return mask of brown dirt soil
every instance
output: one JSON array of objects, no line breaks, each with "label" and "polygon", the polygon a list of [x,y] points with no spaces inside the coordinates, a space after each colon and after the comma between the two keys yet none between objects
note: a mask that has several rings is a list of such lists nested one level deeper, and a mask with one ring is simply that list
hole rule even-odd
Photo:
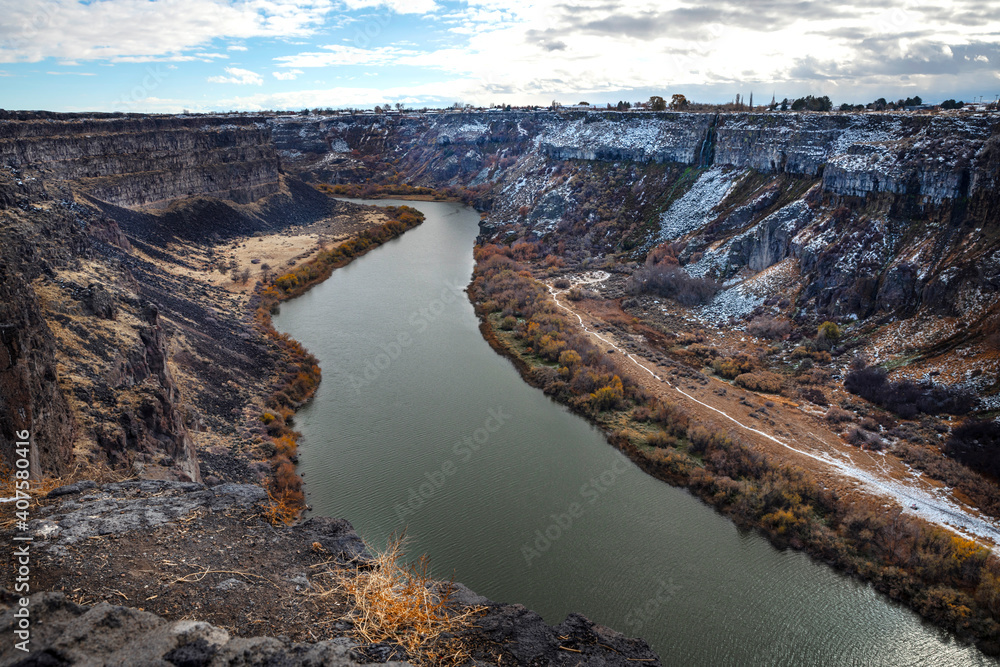
[{"label": "brown dirt soil", "polygon": [[[364,230],[385,223],[385,216],[372,210],[359,215],[341,215],[325,219],[309,225],[292,228],[279,233],[233,238],[210,248],[188,242],[169,244],[164,254],[176,261],[150,257],[137,253],[172,275],[219,287],[235,295],[245,302],[253,292],[256,282],[268,275],[280,274],[299,263],[307,261],[324,248],[334,247]],[[225,275],[214,268],[223,261],[230,265],[230,269]],[[234,278],[245,270],[250,270],[249,280],[244,283]]]},{"label": "brown dirt soil", "polygon": [[[778,461],[795,465],[810,471],[821,484],[835,491],[848,503],[864,501],[900,506],[899,501],[889,496],[877,495],[864,483],[813,457],[847,460],[866,473],[948,498],[973,517],[988,518],[941,483],[926,476],[914,476],[897,456],[863,450],[849,444],[823,419],[826,409],[801,400],[749,391],[712,375],[709,368],[697,368],[670,353],[671,338],[663,332],[663,320],[672,321],[680,333],[694,328],[681,317],[659,317],[657,324],[647,323],[623,311],[618,299],[585,299],[573,302],[561,295],[558,302],[582,318],[592,340],[603,350],[611,347],[595,335],[594,330],[619,348],[613,356],[622,372],[643,387],[652,395],[682,406],[695,423],[707,424],[719,430],[730,431],[759,447]],[[721,332],[698,328],[708,345],[723,343]],[[792,448],[787,447],[737,424],[715,411],[723,412],[742,424],[780,439]],[[824,387],[833,405],[848,396],[845,392]],[[950,524],[950,528],[991,547],[991,541]],[[727,344],[733,352],[754,348],[752,340]],[[624,357],[623,351],[631,354],[635,361],[660,376],[661,381]],[[678,389],[708,406],[692,401]]]},{"label": "brown dirt soil", "polygon": [[310,585],[291,581],[298,577],[311,578],[324,568],[329,555],[310,548],[296,532],[275,529],[256,512],[238,508],[219,512],[203,512],[147,530],[94,537],[66,547],[63,556],[38,551],[35,586],[39,590],[61,591],[74,601],[86,605],[104,601],[138,608],[170,618],[208,621],[240,636],[285,635],[297,641],[317,641],[326,626],[336,624],[344,599],[310,597]]}]

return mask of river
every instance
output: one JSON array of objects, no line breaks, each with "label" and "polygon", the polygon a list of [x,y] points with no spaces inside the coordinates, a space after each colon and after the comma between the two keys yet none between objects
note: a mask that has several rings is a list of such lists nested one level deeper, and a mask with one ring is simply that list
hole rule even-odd
[{"label": "river", "polygon": [[666,664],[877,665],[950,665],[997,664],[864,585],[815,562],[800,552],[775,550],[764,538],[736,526],[685,491],[649,477],[606,443],[599,431],[522,381],[511,363],[493,351],[482,338],[473,309],[462,291],[470,280],[479,213],[456,203],[383,201],[365,203],[414,205],[427,215],[425,223],[341,269],[301,297],[283,304],[274,325],[303,343],[320,361],[324,379],[313,401],[296,415],[296,426],[303,434],[299,463],[313,514],[348,518],[368,544],[382,547],[392,533],[406,530],[409,554],[428,553],[435,577],[460,581],[493,600],[524,604],[555,625],[573,610],[631,636],[645,638]]}]

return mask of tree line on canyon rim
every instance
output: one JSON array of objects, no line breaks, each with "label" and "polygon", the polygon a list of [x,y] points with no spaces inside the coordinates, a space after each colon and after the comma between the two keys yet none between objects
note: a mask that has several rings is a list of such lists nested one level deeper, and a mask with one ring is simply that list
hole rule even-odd
[{"label": "tree line on canyon rim", "polygon": [[469,295],[503,351],[515,358],[528,381],[603,427],[614,444],[654,476],[685,486],[744,526],[756,526],[777,545],[803,549],[817,558],[870,581],[878,590],[906,603],[926,617],[965,636],[975,637],[986,652],[1000,653],[1000,559],[971,541],[896,510],[888,512],[877,501],[845,503],[800,467],[774,463],[753,444],[732,433],[715,432],[695,424],[683,406],[657,398],[619,372],[609,356],[581,334],[553,302],[545,288],[531,276],[526,260],[557,268],[560,260],[538,244],[520,242],[510,246],[487,245],[476,249],[476,266]]}]

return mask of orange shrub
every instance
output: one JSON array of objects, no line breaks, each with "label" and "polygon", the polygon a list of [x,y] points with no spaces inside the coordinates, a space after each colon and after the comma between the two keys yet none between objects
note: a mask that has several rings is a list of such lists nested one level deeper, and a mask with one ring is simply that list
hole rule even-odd
[{"label": "orange shrub", "polygon": [[729,379],[734,379],[738,376],[753,371],[756,367],[754,360],[747,355],[743,354],[732,357],[721,357],[717,358],[712,362],[712,366],[715,372],[722,377]]},{"label": "orange shrub", "polygon": [[782,389],[782,378],[780,375],[766,371],[759,371],[740,374],[734,379],[734,383],[749,390],[767,393],[780,393]]},{"label": "orange shrub", "polygon": [[596,410],[600,411],[613,410],[622,407],[624,400],[624,393],[621,379],[616,374],[609,385],[601,388],[590,395],[590,403]]},{"label": "orange shrub", "polygon": [[275,280],[275,285],[283,291],[287,292],[299,286],[299,279],[295,274],[288,273]]}]

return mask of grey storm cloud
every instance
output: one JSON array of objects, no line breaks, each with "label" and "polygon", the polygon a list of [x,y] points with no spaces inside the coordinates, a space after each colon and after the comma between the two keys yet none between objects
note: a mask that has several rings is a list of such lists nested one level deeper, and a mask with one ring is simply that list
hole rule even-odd
[{"label": "grey storm cloud", "polygon": [[586,6],[557,5],[556,9],[563,11],[560,23],[562,27],[554,31],[562,35],[581,33],[633,38],[647,40],[667,36],[691,36],[707,32],[713,24],[765,31],[784,27],[800,19],[819,20],[851,16],[849,4],[795,0],[766,0],[750,3],[727,0],[710,4],[692,3],[676,8],[659,11],[639,11],[630,13],[613,4],[602,4]]},{"label": "grey storm cloud", "polygon": [[558,4],[553,7],[562,15],[554,23],[558,28],[528,31],[527,37],[543,43],[554,43],[573,34],[589,34],[645,40],[667,37],[703,38],[712,34],[712,26],[724,26],[766,32],[785,28],[800,20],[812,22],[834,19],[850,22],[853,17],[858,17],[857,25],[837,26],[816,33],[849,41],[860,41],[879,33],[897,33],[918,26],[929,31],[938,31],[944,26],[981,26],[1000,17],[1000,3],[975,0],[956,0],[948,5],[914,5],[904,0],[891,0],[873,7],[886,15],[887,19],[873,23],[870,19],[861,19],[861,9],[872,10],[872,4],[866,0],[849,0],[837,3],[806,0],[764,0],[749,2],[738,0],[724,0],[715,2],[688,2],[678,7],[643,11],[629,10],[613,3],[575,4]]},{"label": "grey storm cloud", "polygon": [[[928,41],[909,46],[905,56],[889,55],[893,40],[880,40],[870,39],[865,41],[864,51],[858,59],[850,63],[840,63],[808,56],[796,60],[789,71],[790,78],[801,81],[837,79],[859,79],[875,76],[943,76],[985,75],[995,70],[1000,59],[1000,45],[988,43],[977,43],[959,46],[949,46],[940,42]],[[951,55],[945,52],[946,45],[951,51]]]},{"label": "grey storm cloud", "polygon": [[[725,0],[708,2],[684,2],[663,8],[632,9],[608,2],[562,4],[553,6],[559,16],[546,29],[527,31],[528,40],[549,51],[566,49],[573,35],[593,35],[644,41],[666,38],[704,41],[720,35],[719,27],[759,32],[763,41],[769,33],[800,24],[807,34],[839,41],[851,54],[831,61],[820,52],[791,55],[786,73],[791,80],[804,82],[851,80],[857,82],[869,77],[884,77],[955,76],[971,80],[978,76],[991,81],[1000,64],[999,46],[980,33],[969,44],[966,26],[981,27],[1000,20],[1000,1],[956,0],[950,3],[917,4],[909,0],[891,0],[872,6],[869,0],[847,0],[837,3],[802,0]],[[725,73],[705,71],[707,81],[726,79]]]},{"label": "grey storm cloud", "polygon": [[907,8],[922,15],[926,20],[940,24],[949,24],[975,27],[997,19],[1000,14],[1000,6],[995,2],[985,2],[971,1],[969,2],[955,2],[951,6],[933,5],[926,5],[912,6]]}]

